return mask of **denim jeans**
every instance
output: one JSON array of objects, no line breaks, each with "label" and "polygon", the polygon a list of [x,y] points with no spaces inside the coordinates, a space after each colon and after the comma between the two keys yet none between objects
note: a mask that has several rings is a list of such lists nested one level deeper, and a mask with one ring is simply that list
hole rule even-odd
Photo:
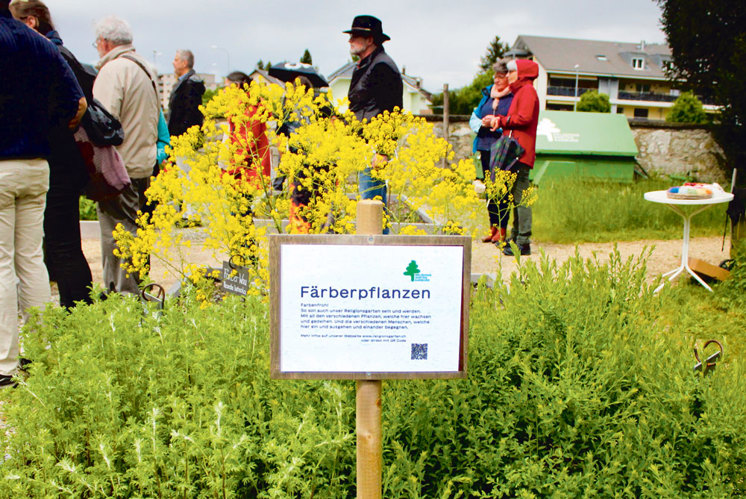
[{"label": "denim jeans", "polygon": [[[378,198],[384,203],[384,210],[386,210],[387,204],[387,186],[385,181],[375,178],[371,174],[371,168],[367,167],[364,171],[359,173],[358,178],[359,193],[360,193],[362,199],[374,199]],[[383,234],[388,234],[389,230],[388,227],[383,229]]]}]

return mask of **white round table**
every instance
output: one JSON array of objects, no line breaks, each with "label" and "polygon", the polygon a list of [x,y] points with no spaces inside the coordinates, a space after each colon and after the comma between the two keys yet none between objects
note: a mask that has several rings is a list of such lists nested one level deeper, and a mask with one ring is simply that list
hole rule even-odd
[{"label": "white round table", "polygon": [[[711,287],[706,284],[688,265],[688,257],[690,233],[690,223],[693,216],[705,210],[715,204],[730,202],[734,196],[733,194],[720,191],[715,191],[711,198],[685,200],[669,198],[666,190],[648,192],[644,194],[644,199],[651,202],[664,204],[682,217],[684,221],[682,254],[681,255],[681,263],[679,267],[663,274],[663,278],[670,276],[668,280],[671,281],[685,270],[690,274],[703,286],[708,290],[712,292]],[[654,292],[660,291],[666,283],[664,281]],[[692,205],[695,208],[685,208]]]}]

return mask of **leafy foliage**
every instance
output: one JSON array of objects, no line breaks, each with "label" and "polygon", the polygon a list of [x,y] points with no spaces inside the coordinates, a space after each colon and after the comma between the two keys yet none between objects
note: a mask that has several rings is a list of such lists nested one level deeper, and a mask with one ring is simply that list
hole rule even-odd
[{"label": "leafy foliage", "polygon": [[[470,115],[479,102],[482,97],[482,90],[493,83],[493,76],[491,72],[484,73],[480,72],[475,77],[470,85],[449,92],[449,111],[451,115]],[[433,106],[438,110],[438,107],[442,108],[444,101],[442,93],[433,94],[432,100]]]},{"label": "leafy foliage", "polygon": [[[349,110],[345,115],[329,116],[321,111],[332,107],[327,94],[314,94],[313,90],[287,83],[284,87],[253,82],[250,87],[232,86],[221,90],[203,109],[206,118],[201,128],[195,127],[172,141],[173,154],[192,168],[186,176],[173,161],[155,178],[146,194],[158,203],[153,213],[139,216],[137,234],[131,234],[119,225],[115,232],[120,255],[128,261],[128,270],[146,276],[151,257],[159,259],[186,279],[209,286],[203,269],[191,263],[186,248],[190,244],[181,228],[185,219],[205,227],[205,248],[212,250],[214,258],[237,258],[249,267],[252,293],[267,293],[268,281],[266,236],[270,227],[278,232],[353,233],[358,197],[350,194],[358,192],[357,175],[377,159],[372,175],[387,182],[390,194],[397,199],[406,201],[387,211],[385,223],[397,222],[396,231],[405,234],[420,234],[425,232],[413,224],[412,212],[422,209],[443,233],[475,233],[481,224],[481,202],[471,183],[474,173],[471,159],[443,165],[443,159],[451,160],[454,152],[446,141],[435,136],[432,125],[407,113],[387,112],[361,124]],[[272,190],[269,176],[258,172],[261,161],[258,143],[265,138],[254,125],[274,121],[278,128],[290,121],[299,125],[289,136],[267,131],[267,141],[283,152],[277,173],[290,179],[279,193]],[[290,205],[295,184],[315,193],[305,206]],[[215,120],[224,117],[234,126],[232,130]],[[291,223],[282,226],[292,212]],[[227,132],[231,140],[221,140]]]},{"label": "leafy foliage", "polygon": [[676,100],[666,116],[666,121],[676,123],[689,123],[700,124],[707,123],[708,119],[701,102],[692,92],[683,92]]},{"label": "leafy foliage", "polygon": [[79,216],[81,221],[97,220],[96,202],[89,199],[87,197],[81,196],[79,199]]},{"label": "leafy foliage", "polygon": [[[546,261],[524,264],[508,285],[492,290],[480,286],[472,294],[467,380],[392,381],[384,383],[384,497],[513,497],[546,496],[729,497],[746,494],[745,376],[741,358],[725,357],[725,365],[707,377],[692,375],[691,338],[660,319],[659,310],[671,307],[676,296],[668,290],[656,295],[645,281],[645,258],[622,261],[616,252],[608,263],[576,257],[561,265]],[[180,302],[170,302],[161,316],[143,315],[140,303],[117,296],[90,306],[78,307],[69,315],[53,307],[30,321],[23,338],[28,357],[33,358],[28,379],[16,390],[2,392],[12,400],[3,406],[11,431],[0,437],[8,457],[1,467],[0,497],[91,496],[138,497],[352,497],[355,485],[354,415],[354,382],[270,381],[267,308],[259,299],[230,297],[219,306],[201,309],[191,293]]]},{"label": "leafy foliage", "polygon": [[265,64],[262,59],[261,59],[257,61],[256,65],[256,69],[268,71],[271,67],[272,65],[271,61],[267,61]]},{"label": "leafy foliage", "polygon": [[491,74],[493,65],[498,59],[502,58],[509,49],[510,48],[508,44],[500,41],[500,36],[496,35],[494,39],[490,43],[484,56],[481,57],[480,62],[480,67],[483,72]]},{"label": "leafy foliage", "polygon": [[219,87],[215,89],[206,89],[202,96],[202,105],[205,106],[211,100],[216,96],[222,87]]},{"label": "leafy foliage", "polygon": [[746,160],[746,154],[742,146],[746,141],[746,13],[739,3],[732,0],[713,0],[705,3],[695,0],[657,0],[662,9],[662,26],[672,51],[673,64],[670,77],[684,80],[695,93],[722,106],[720,134],[721,144],[729,158],[742,166]]},{"label": "leafy foliage", "polygon": [[[493,83],[493,76],[492,65],[499,59],[500,59],[509,48],[508,44],[500,41],[500,37],[496,35],[487,48],[485,55],[481,57],[480,64],[480,70],[469,85],[449,91],[449,113],[452,115],[470,115],[482,97],[482,90]],[[444,102],[443,93],[437,93],[432,95],[432,104],[435,109],[442,109]]]},{"label": "leafy foliage", "polygon": [[610,113],[611,107],[608,94],[600,93],[596,90],[589,90],[581,95],[576,107],[577,111],[584,112],[606,113]]},{"label": "leafy foliage", "polygon": [[312,66],[313,62],[312,57],[308,49],[305,49],[305,50],[299,62],[309,64],[311,64]]}]

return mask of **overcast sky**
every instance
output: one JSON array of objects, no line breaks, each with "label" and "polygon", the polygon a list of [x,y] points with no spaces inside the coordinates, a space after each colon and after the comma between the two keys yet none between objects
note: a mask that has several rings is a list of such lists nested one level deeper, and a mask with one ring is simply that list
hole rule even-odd
[{"label": "overcast sky", "polygon": [[521,1],[435,0],[379,0],[370,3],[346,0],[302,1],[213,0],[200,2],[186,0],[46,0],[58,29],[66,45],[84,62],[95,62],[97,55],[92,45],[94,21],[108,15],[116,15],[127,20],[133,27],[135,45],[139,53],[155,62],[160,72],[171,72],[174,51],[179,48],[191,49],[195,54],[197,71],[223,75],[232,70],[251,71],[259,59],[272,62],[297,61],[307,47],[321,73],[327,76],[350,59],[346,35],[341,32],[348,29],[355,14],[372,14],[382,19],[384,32],[392,38],[384,47],[401,68],[406,67],[407,74],[422,77],[425,89],[436,92],[447,82],[452,90],[469,83],[477,70],[480,58],[495,35],[512,44],[519,34],[630,42],[665,42],[665,37],[660,28],[660,10],[654,0],[527,0]]}]

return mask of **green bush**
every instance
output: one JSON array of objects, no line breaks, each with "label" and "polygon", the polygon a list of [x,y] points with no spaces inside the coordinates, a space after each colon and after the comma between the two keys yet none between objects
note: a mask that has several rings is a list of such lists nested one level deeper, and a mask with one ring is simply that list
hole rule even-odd
[{"label": "green bush", "polygon": [[87,197],[81,196],[79,199],[79,212],[80,220],[83,221],[97,220],[96,202],[89,199]]},{"label": "green bush", "polygon": [[591,90],[582,94],[580,97],[576,107],[577,111],[584,112],[610,113],[611,107],[608,94],[599,93],[597,90]]},{"label": "green bush", "polygon": [[666,121],[676,123],[686,123],[703,124],[708,122],[707,115],[700,100],[691,92],[683,92],[676,100],[666,116]]},{"label": "green bush", "polygon": [[[742,361],[725,357],[726,364],[707,377],[692,375],[691,339],[669,333],[657,314],[672,293],[654,295],[645,281],[645,259],[624,262],[616,253],[607,265],[577,257],[560,266],[543,260],[538,266],[528,262],[506,287],[473,291],[467,380],[390,381],[383,384],[384,497],[642,496],[646,497],[729,496],[746,493],[746,390]],[[355,491],[354,382],[269,380],[268,319],[264,303],[232,297],[220,305],[201,310],[192,297],[169,305],[161,317],[142,316],[140,303],[115,296],[68,314],[52,307],[28,326],[23,345],[33,362],[27,382],[10,393],[5,415],[12,430],[3,439],[4,450],[10,457],[0,467],[0,497],[92,496],[141,497],[353,497]]]}]

